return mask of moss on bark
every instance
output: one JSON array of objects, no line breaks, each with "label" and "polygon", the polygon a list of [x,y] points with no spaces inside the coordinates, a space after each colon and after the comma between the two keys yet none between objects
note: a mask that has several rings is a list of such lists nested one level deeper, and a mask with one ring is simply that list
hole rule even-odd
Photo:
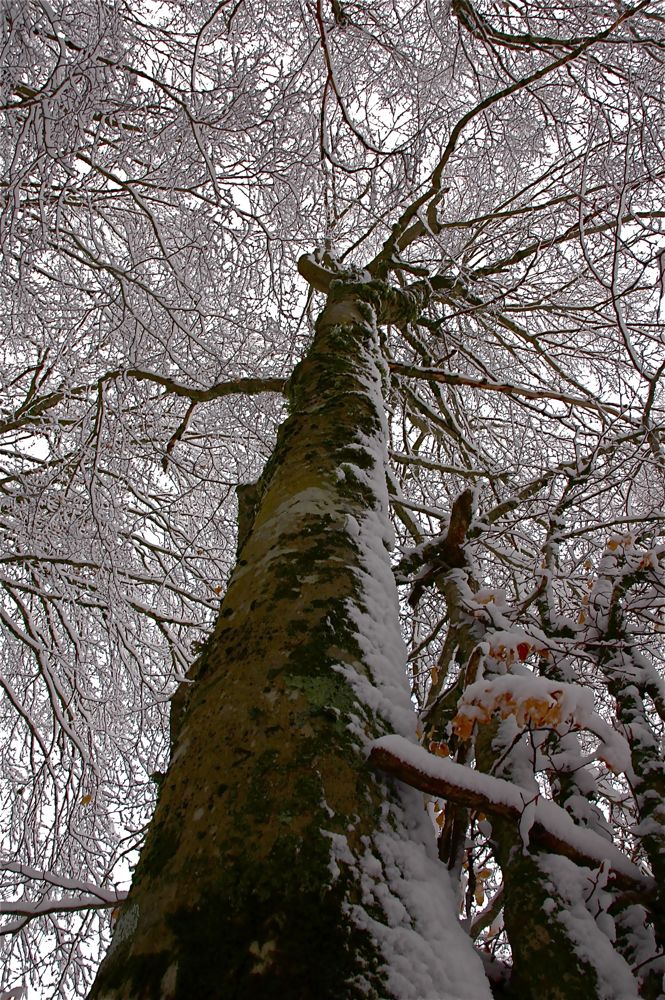
[{"label": "moss on bark", "polygon": [[[381,289],[363,285],[349,290],[338,286],[320,320],[312,347],[291,378],[291,414],[279,432],[276,448],[257,487],[255,511],[212,636],[174,702],[173,752],[128,901],[90,997],[121,998],[294,998],[388,997],[378,944],[350,915],[362,901],[360,862],[382,820],[384,802],[390,793],[367,775],[360,726],[368,739],[385,732],[385,722],[359,701],[350,677],[372,680],[356,635],[352,609],[365,610],[363,538],[356,533],[368,512],[379,513],[385,500],[376,484],[385,482],[379,463],[386,430],[379,410],[381,375],[372,310]],[[343,839],[345,856],[334,858],[333,838]]]}]

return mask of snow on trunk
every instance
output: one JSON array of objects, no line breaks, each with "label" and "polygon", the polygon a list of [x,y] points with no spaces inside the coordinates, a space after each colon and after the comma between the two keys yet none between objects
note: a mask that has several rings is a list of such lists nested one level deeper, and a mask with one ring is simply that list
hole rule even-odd
[{"label": "snow on trunk", "polygon": [[415,722],[406,682],[395,587],[388,556],[391,540],[384,469],[386,436],[377,318],[390,291],[378,282],[335,282],[311,347],[291,380],[291,410],[260,482],[256,510],[208,646],[174,700],[172,757],[129,896],[90,998],[234,998],[261,997],[489,1000],[490,994],[480,962],[459,925],[447,874],[436,858],[432,831],[420,794],[369,772],[365,759],[370,742],[390,731],[414,739]]}]

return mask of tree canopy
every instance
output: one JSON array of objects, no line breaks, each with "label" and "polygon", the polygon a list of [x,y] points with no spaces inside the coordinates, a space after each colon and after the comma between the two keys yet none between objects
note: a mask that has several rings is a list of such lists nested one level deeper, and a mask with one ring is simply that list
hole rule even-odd
[{"label": "tree canopy", "polygon": [[665,926],[656,884],[665,885],[663,725],[664,527],[665,7],[656,0],[637,3],[306,0],[134,3],[6,0],[2,7],[2,368],[1,455],[0,868],[4,989],[41,983],[44,996],[86,996],[144,835],[168,756],[168,704],[211,630],[243,535],[243,491],[259,478],[293,398],[293,370],[310,345],[316,317],[338,282],[385,283],[415,306],[378,312],[386,388],[387,472],[408,676],[423,748],[392,735],[376,743],[368,765],[426,792],[441,859],[459,887],[460,920],[483,953],[497,996],[511,956],[526,971],[536,933],[516,917],[534,901],[504,897],[507,884],[535,884],[529,843],[549,851],[547,906],[568,911],[570,937],[597,955],[599,997],[660,995]]}]

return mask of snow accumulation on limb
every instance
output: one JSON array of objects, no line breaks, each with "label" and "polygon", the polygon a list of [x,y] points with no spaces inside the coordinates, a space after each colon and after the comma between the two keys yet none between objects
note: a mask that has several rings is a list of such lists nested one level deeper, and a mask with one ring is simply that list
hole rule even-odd
[{"label": "snow accumulation on limb", "polygon": [[7,915],[17,915],[21,918],[0,927],[0,936],[20,930],[31,919],[44,916],[49,914],[98,909],[112,909],[121,904],[128,894],[119,892],[115,900],[103,900],[98,896],[64,897],[56,899],[46,898],[39,901],[20,901],[0,904],[0,914]]},{"label": "snow accumulation on limb", "polygon": [[[402,737],[394,735],[381,738],[374,742],[369,757],[371,765],[422,791],[461,803],[471,808],[512,820],[519,824],[525,810],[534,800],[529,792],[512,783],[433,755]],[[609,864],[616,885],[628,889],[650,890],[654,888],[653,880],[648,877],[617,848],[591,830],[578,827],[566,811],[551,801],[539,798],[535,802],[535,814],[529,837],[532,841],[579,864],[595,867],[604,862]]]},{"label": "snow accumulation on limb", "polygon": [[1,866],[1,870],[14,872],[28,879],[41,881],[60,889],[65,889],[81,893],[75,896],[64,895],[58,897],[46,895],[38,899],[21,898],[17,900],[7,901],[0,900],[0,915],[16,916],[20,918],[0,926],[0,936],[14,932],[34,918],[55,913],[97,909],[111,909],[122,903],[127,896],[127,892],[102,887],[83,880],[73,879],[51,872],[38,870],[25,865],[13,863],[6,863]]},{"label": "snow accumulation on limb", "polygon": [[[106,888],[84,880],[70,878],[53,872],[36,869],[26,865],[12,862],[5,862],[0,865],[0,871],[13,872],[28,879],[42,881],[59,888],[77,891],[96,898],[98,902],[110,905],[114,905],[124,899],[128,893]],[[0,902],[0,912],[19,912],[14,910],[4,910],[5,903]]]}]

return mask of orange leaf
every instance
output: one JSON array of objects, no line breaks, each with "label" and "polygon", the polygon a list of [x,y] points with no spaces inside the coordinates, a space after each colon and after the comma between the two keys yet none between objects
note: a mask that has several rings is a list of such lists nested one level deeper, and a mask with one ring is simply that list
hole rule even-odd
[{"label": "orange leaf", "polygon": [[468,718],[467,716],[458,714],[453,720],[452,724],[454,733],[463,741],[466,741],[470,739],[473,732],[474,725],[474,721]]}]

